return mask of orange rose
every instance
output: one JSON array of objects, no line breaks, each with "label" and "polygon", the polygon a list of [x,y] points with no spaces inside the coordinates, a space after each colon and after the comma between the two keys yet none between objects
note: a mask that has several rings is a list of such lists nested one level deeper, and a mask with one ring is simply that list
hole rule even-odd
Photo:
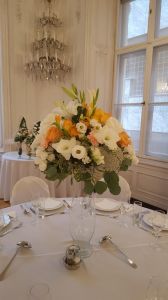
[{"label": "orange rose", "polygon": [[56,115],[55,118],[56,123],[60,124],[61,119],[60,115]]},{"label": "orange rose", "polygon": [[107,113],[100,109],[96,109],[96,110],[93,116],[93,119],[96,119],[99,123],[103,124],[112,116],[108,113]]},{"label": "orange rose", "polygon": [[123,147],[127,147],[130,143],[131,145],[131,141],[130,138],[127,133],[123,131],[124,132],[119,133],[120,140],[119,140],[118,144]]},{"label": "orange rose", "polygon": [[73,125],[71,120],[67,119],[68,120],[64,120],[63,125],[63,129],[64,129],[69,133]]},{"label": "orange rose", "polygon": [[45,144],[48,146],[49,143],[51,142],[55,142],[60,138],[62,134],[60,130],[55,126],[51,126],[48,130],[47,132]]},{"label": "orange rose", "polygon": [[70,130],[69,133],[71,137],[75,137],[79,135],[78,131],[77,130],[75,125],[73,125]]}]

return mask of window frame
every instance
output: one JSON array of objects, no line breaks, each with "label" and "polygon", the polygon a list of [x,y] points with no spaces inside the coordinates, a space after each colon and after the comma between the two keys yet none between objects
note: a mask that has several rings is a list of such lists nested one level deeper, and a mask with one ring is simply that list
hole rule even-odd
[{"label": "window frame", "polygon": [[115,115],[115,107],[122,104],[116,102],[118,91],[118,77],[119,63],[118,63],[120,55],[138,51],[141,50],[145,50],[146,54],[146,60],[144,74],[144,85],[143,98],[146,101],[142,103],[142,109],[141,124],[139,146],[139,150],[137,155],[140,159],[140,162],[147,163],[153,161],[155,165],[161,166],[168,168],[168,159],[163,157],[151,156],[145,154],[145,143],[147,132],[147,122],[149,114],[150,100],[150,91],[152,75],[152,69],[153,51],[155,47],[159,46],[168,45],[168,37],[162,36],[159,37],[155,36],[155,28],[156,6],[157,0],[150,0],[149,7],[148,29],[147,36],[147,40],[144,42],[132,45],[129,45],[120,47],[121,19],[121,14],[122,0],[117,2],[116,28],[115,46],[114,57],[114,68],[113,91],[113,100],[112,111]]}]

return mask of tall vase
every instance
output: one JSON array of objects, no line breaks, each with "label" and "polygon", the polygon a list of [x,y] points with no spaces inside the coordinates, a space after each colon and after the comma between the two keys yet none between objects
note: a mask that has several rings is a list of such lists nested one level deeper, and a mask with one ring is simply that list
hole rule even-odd
[{"label": "tall vase", "polygon": [[22,155],[22,142],[19,142],[18,145],[18,155],[20,159]]},{"label": "tall vase", "polygon": [[95,230],[95,212],[94,201],[93,197],[86,196],[86,197],[75,198],[73,199],[71,208],[69,213],[70,221],[70,232],[75,244],[77,244],[80,248],[80,254],[81,258],[85,258],[90,256],[92,253],[92,248],[91,243],[90,243]]}]

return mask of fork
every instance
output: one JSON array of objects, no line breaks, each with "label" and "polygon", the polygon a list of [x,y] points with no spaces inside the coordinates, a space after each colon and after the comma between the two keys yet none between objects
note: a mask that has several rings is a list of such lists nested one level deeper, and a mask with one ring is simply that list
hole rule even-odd
[{"label": "fork", "polygon": [[25,207],[21,204],[20,206],[24,213],[25,214],[27,215],[30,214],[30,211]]}]

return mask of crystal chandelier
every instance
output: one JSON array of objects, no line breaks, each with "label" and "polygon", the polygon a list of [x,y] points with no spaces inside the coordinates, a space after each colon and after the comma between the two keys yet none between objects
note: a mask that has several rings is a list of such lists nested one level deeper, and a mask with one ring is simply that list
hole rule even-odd
[{"label": "crystal chandelier", "polygon": [[64,52],[66,45],[61,41],[57,37],[57,30],[63,27],[63,24],[56,14],[51,14],[51,2],[54,0],[46,0],[48,4],[48,15],[43,14],[43,16],[37,19],[37,36],[32,44],[31,53],[32,55],[30,61],[25,64],[25,70],[28,76],[32,75],[32,78],[43,80],[52,80],[56,81],[59,80],[63,80],[66,74],[71,71],[70,60],[65,64],[65,57]]}]

